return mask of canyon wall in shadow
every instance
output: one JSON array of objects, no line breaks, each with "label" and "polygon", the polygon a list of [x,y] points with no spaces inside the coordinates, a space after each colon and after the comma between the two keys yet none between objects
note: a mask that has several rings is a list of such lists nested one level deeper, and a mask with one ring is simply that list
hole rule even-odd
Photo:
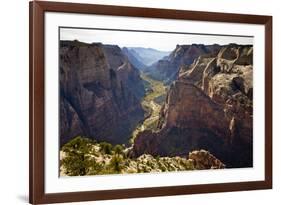
[{"label": "canyon wall in shadow", "polygon": [[127,142],[136,125],[143,117],[144,113],[139,100],[144,96],[144,87],[138,71],[129,61],[118,46],[110,45],[105,45],[98,43],[88,44],[77,41],[61,41],[59,52],[60,62],[59,66],[60,100],[60,142],[61,146],[74,137],[80,135],[94,138],[96,140],[106,141],[114,144],[118,143],[122,144]]}]

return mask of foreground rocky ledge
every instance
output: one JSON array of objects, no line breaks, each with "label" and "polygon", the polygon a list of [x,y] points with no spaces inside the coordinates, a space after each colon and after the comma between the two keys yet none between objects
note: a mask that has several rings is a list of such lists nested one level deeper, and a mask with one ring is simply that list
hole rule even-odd
[{"label": "foreground rocky ledge", "polygon": [[174,156],[176,157],[159,157],[161,156],[154,157],[148,154],[143,154],[136,158],[130,158],[130,152],[131,150],[121,145],[112,146],[111,144],[105,142],[99,143],[93,141],[86,138],[78,137],[63,146],[60,155],[61,157],[60,176],[76,176],[89,175],[112,174],[144,173],[176,171],[198,170],[211,169],[221,169],[226,168],[224,164],[214,156],[205,150],[198,150],[191,152],[185,157]]}]

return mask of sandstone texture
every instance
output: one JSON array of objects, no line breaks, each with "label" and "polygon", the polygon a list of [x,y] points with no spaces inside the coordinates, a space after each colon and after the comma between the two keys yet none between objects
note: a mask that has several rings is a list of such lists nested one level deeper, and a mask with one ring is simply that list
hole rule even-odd
[{"label": "sandstone texture", "polygon": [[200,56],[214,56],[219,52],[220,48],[220,46],[216,44],[207,46],[200,44],[193,44],[191,45],[177,45],[174,51],[170,53],[171,54],[167,57],[162,59],[147,68],[147,73],[151,76],[156,79],[165,81],[165,83],[169,84],[176,80],[178,76],[180,68],[183,66],[187,66],[191,65],[194,61],[196,59]]},{"label": "sandstone texture", "polygon": [[110,45],[105,45],[98,43],[88,44],[77,41],[61,41],[59,53],[60,55],[59,63],[60,103],[60,141],[61,146],[77,135],[81,135],[95,138],[96,140],[107,141],[113,143],[126,143],[132,131],[138,122],[143,119],[144,113],[139,100],[144,96],[144,87],[138,71],[129,61],[118,46]]},{"label": "sandstone texture", "polygon": [[253,149],[253,59],[253,47],[250,45],[241,45],[232,44],[224,46],[214,45],[210,47],[201,45],[182,46],[178,46],[173,53],[175,60],[177,55],[182,56],[178,60],[179,69],[171,68],[172,72],[176,72],[176,79],[171,85],[167,96],[166,101],[161,110],[161,117],[158,125],[161,130],[157,132],[145,131],[139,134],[135,140],[134,149],[135,156],[139,156],[142,153],[165,156],[183,156],[194,150],[207,150],[214,155],[224,163],[226,167],[251,167],[253,163],[252,153]]}]

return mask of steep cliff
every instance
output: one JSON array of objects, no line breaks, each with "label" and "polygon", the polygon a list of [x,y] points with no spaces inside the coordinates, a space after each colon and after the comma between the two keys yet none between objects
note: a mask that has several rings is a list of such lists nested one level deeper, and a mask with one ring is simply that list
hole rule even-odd
[{"label": "steep cliff", "polygon": [[61,146],[75,136],[80,135],[91,137],[101,141],[107,141],[113,143],[126,143],[130,134],[137,124],[143,117],[143,110],[141,106],[140,101],[144,94],[144,88],[137,69],[132,66],[126,57],[118,46],[110,45],[105,45],[98,43],[88,44],[77,41],[60,41],[60,48],[59,78],[60,86],[60,140]]},{"label": "steep cliff", "polygon": [[188,66],[192,64],[197,57],[205,55],[216,56],[220,49],[220,46],[216,44],[212,45],[194,44],[191,45],[177,45],[176,47],[169,56],[162,59],[152,65],[145,70],[150,76],[156,79],[165,81],[168,84],[172,82],[177,78],[178,74],[179,71],[182,66]]},{"label": "steep cliff", "polygon": [[141,153],[148,153],[154,155],[184,155],[193,150],[204,149],[209,151],[225,163],[227,167],[248,167],[252,166],[253,118],[253,110],[252,101],[253,93],[252,76],[253,68],[252,66],[253,50],[252,46],[231,44],[226,46],[221,46],[219,50],[216,49],[212,52],[198,56],[189,65],[188,63],[181,65],[177,74],[177,79],[171,86],[161,113],[161,119],[159,123],[160,132],[154,132],[146,131],[139,134],[135,140],[134,151],[137,157]]}]

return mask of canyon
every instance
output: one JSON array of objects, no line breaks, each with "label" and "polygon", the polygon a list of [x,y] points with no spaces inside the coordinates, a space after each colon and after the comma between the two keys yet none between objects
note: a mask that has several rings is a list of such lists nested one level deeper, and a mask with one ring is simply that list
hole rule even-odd
[{"label": "canyon", "polygon": [[90,136],[98,140],[107,141],[114,144],[118,143],[122,144],[127,142],[130,134],[140,120],[143,119],[144,113],[139,100],[144,96],[144,87],[138,70],[131,64],[118,46],[110,45],[105,45],[98,43],[88,44],[77,41],[60,41],[60,68],[59,66],[60,77],[60,144],[64,144],[77,135]]},{"label": "canyon", "polygon": [[[170,161],[164,157],[173,159],[184,158],[188,164],[197,169],[201,169],[214,167],[225,168],[253,167],[253,46],[232,44],[224,45],[215,44],[211,45],[196,44],[186,45],[176,45],[174,50],[170,52],[158,52],[154,49],[129,48],[97,43],[89,44],[77,41],[60,41],[60,142],[62,147],[77,136],[83,136],[99,142],[107,142],[114,145],[122,143],[125,147],[126,159],[130,165],[126,168],[136,170],[136,161],[143,164],[143,160],[156,163],[156,157]],[[154,58],[144,58],[150,55],[149,52],[153,52]],[[199,163],[191,164],[198,159]]]},{"label": "canyon", "polygon": [[200,149],[205,149],[209,151],[225,163],[227,167],[251,167],[253,162],[252,156],[253,146],[253,85],[252,87],[253,72],[252,59],[253,49],[251,45],[243,45],[229,44],[231,45],[221,46],[220,49],[202,49],[203,46],[193,45],[188,49],[195,49],[194,53],[204,52],[199,57],[195,58],[190,65],[179,65],[176,80],[172,82],[164,105],[161,109],[161,114],[158,126],[160,131],[155,132],[147,130],[139,134],[134,143],[134,152],[137,157],[142,153],[148,153],[154,155],[167,156],[186,156],[190,151]]}]

